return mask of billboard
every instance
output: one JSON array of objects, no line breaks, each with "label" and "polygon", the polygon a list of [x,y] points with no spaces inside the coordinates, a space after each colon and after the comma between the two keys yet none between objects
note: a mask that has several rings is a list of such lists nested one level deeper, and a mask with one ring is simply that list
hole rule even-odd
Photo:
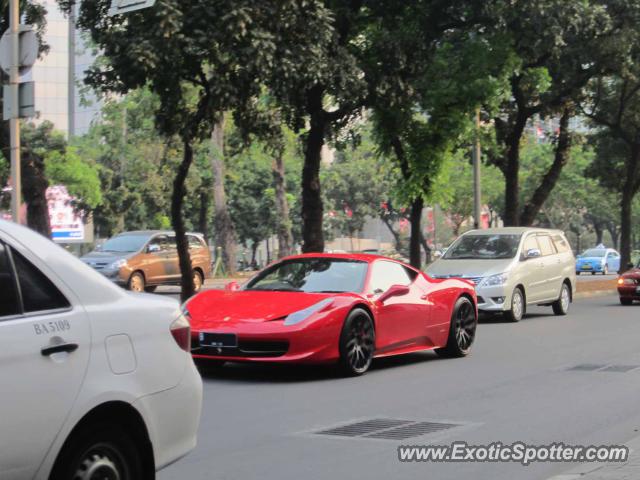
[{"label": "billboard", "polygon": [[52,237],[53,241],[61,243],[76,243],[85,241],[85,230],[84,219],[81,212],[75,210],[73,203],[75,199],[69,194],[65,186],[58,185],[49,187],[46,192],[50,219]]}]

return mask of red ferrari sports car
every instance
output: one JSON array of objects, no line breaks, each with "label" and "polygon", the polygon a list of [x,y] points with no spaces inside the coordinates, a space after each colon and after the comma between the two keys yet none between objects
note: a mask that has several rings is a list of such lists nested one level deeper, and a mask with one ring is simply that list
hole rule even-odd
[{"label": "red ferrari sports car", "polygon": [[192,298],[186,306],[192,324],[192,353],[195,359],[208,359],[217,365],[229,361],[320,363],[338,363],[346,375],[365,374],[374,358],[432,349],[444,356],[467,356],[474,340],[477,322],[476,295],[472,284],[460,279],[433,279],[408,265],[383,257],[361,254],[307,254],[286,258],[264,269],[241,288],[233,284],[223,291],[205,291]]}]

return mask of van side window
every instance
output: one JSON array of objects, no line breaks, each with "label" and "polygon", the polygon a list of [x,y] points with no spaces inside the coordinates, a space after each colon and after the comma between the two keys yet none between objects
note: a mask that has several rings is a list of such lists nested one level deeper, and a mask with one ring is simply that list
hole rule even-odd
[{"label": "van side window", "polygon": [[11,252],[22,295],[24,310],[25,313],[68,308],[71,306],[68,301],[49,279],[39,270],[19,253],[12,249]]},{"label": "van side window", "polygon": [[200,239],[194,235],[187,235],[188,239],[189,247],[190,250],[204,248],[204,246]]},{"label": "van side window", "polygon": [[528,251],[533,249],[540,250],[540,246],[539,246],[535,235],[529,235],[525,240],[523,246],[523,254],[526,254]]},{"label": "van side window", "polygon": [[569,251],[570,251],[570,247],[565,239],[560,235],[554,235],[552,238],[554,244],[556,248],[559,253],[565,253]]},{"label": "van side window", "polygon": [[543,256],[554,255],[556,252],[551,240],[551,237],[547,235],[538,235],[538,242],[541,248],[541,252]]},{"label": "van side window", "polygon": [[20,314],[20,310],[19,301],[12,269],[7,254],[7,250],[4,244],[0,243],[0,318]]}]

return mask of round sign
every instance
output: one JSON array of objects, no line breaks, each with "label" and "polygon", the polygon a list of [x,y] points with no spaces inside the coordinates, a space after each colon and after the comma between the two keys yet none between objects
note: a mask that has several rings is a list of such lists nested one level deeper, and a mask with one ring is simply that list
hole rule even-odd
[{"label": "round sign", "polygon": [[[19,37],[20,44],[19,47],[19,57],[20,75],[26,73],[36,61],[38,56],[39,45],[36,31],[30,26],[21,25],[21,29]],[[11,34],[7,30],[0,39],[0,66],[5,73],[9,74],[11,65]]]}]

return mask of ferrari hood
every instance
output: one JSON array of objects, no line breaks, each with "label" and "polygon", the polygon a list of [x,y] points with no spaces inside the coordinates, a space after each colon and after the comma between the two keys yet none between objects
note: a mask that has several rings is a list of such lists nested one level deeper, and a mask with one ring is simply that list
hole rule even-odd
[{"label": "ferrari hood", "polygon": [[302,310],[337,294],[328,294],[293,292],[239,291],[234,292],[213,290],[200,293],[187,303],[187,308],[192,318],[192,326],[195,330],[206,328],[217,323],[255,323],[271,321],[282,318],[297,311]]}]

